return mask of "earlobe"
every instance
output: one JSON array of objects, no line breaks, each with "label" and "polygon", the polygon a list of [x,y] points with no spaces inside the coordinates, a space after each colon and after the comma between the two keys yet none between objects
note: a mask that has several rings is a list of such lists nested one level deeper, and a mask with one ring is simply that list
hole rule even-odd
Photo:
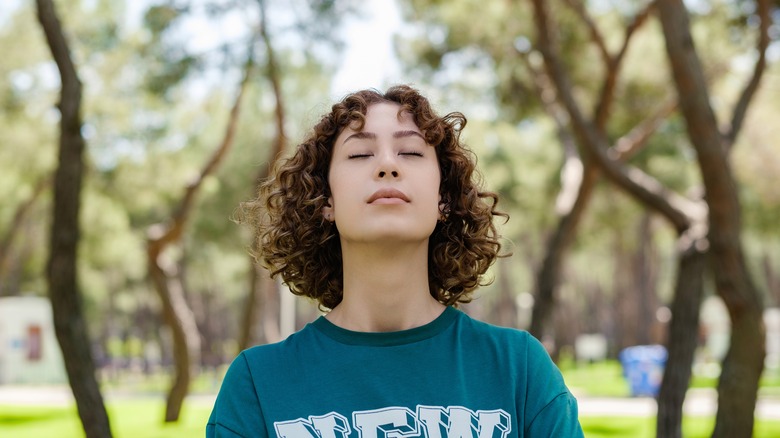
[{"label": "earlobe", "polygon": [[322,209],[322,214],[326,221],[333,222],[335,219],[334,209],[332,205],[332,198],[329,198],[327,203]]},{"label": "earlobe", "polygon": [[444,202],[440,202],[438,206],[439,210],[439,221],[444,222],[447,220],[450,212],[450,208],[448,203]]}]

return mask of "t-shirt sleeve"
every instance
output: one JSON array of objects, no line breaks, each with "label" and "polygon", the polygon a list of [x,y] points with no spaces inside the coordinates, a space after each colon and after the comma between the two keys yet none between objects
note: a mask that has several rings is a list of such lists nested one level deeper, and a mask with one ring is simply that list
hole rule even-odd
[{"label": "t-shirt sleeve", "polygon": [[532,336],[528,335],[527,364],[527,385],[525,421],[526,427],[525,436],[532,438],[549,437],[568,437],[576,438],[583,437],[582,429],[578,419],[577,401],[565,385],[562,375],[540,342]]},{"label": "t-shirt sleeve", "polygon": [[246,356],[243,352],[233,362],[227,371],[206,427],[206,438],[262,437],[268,436],[250,368]]}]

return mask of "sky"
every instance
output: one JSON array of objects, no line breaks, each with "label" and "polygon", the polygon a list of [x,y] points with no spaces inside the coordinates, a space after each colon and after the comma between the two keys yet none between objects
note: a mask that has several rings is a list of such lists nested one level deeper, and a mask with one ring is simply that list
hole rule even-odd
[{"label": "sky", "polygon": [[[400,29],[402,22],[401,15],[395,0],[364,0],[360,5],[361,14],[347,18],[337,31],[341,32],[346,45],[340,65],[333,79],[329,98],[338,99],[355,90],[367,88],[381,88],[392,83],[401,82],[401,68],[393,47],[393,35]],[[219,23],[205,16],[191,15],[182,31],[188,35],[190,47],[196,51],[207,50],[222,41],[243,41],[250,25],[246,22],[255,19],[239,12],[225,16]],[[132,26],[140,25],[141,17],[148,5],[159,2],[154,0],[128,1],[128,16]]]},{"label": "sky", "polygon": [[[403,82],[401,75],[401,68],[393,47],[393,35],[401,28],[402,20],[400,12],[395,0],[365,0],[359,5],[363,12],[360,17],[349,17],[340,28],[346,44],[342,60],[333,80],[329,96],[335,100],[352,91],[365,88],[382,88],[393,83]],[[202,18],[191,18],[186,30],[192,37],[191,45],[198,47],[205,48],[222,38],[232,40],[240,40],[246,29],[246,15],[237,14],[227,19],[216,29],[214,23]],[[150,4],[161,3],[157,0],[135,0],[127,2],[127,11],[126,16],[131,27],[140,25],[143,13]],[[0,0],[4,4],[0,9],[0,22],[6,19],[22,4],[22,0]],[[83,0],[88,5],[94,0]],[[237,23],[243,19],[244,23]]]},{"label": "sky", "polygon": [[346,22],[344,27],[345,39],[348,43],[341,67],[336,74],[331,89],[331,97],[337,98],[357,89],[372,88],[381,88],[392,83],[401,82],[401,68],[393,47],[393,35],[400,29],[402,21],[396,2],[391,0],[368,0],[363,3],[366,12],[365,16],[359,20],[351,19]]}]

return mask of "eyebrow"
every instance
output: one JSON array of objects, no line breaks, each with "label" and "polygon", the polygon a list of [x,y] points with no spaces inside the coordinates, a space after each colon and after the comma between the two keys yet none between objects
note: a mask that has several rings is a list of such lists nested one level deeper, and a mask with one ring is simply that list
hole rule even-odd
[{"label": "eyebrow", "polygon": [[[347,137],[342,144],[343,144],[352,139],[376,139],[377,137],[376,133],[361,131],[353,134]],[[394,132],[392,136],[395,139],[408,137],[415,136],[419,137],[424,140],[425,140],[421,133],[413,130],[403,130]]]}]

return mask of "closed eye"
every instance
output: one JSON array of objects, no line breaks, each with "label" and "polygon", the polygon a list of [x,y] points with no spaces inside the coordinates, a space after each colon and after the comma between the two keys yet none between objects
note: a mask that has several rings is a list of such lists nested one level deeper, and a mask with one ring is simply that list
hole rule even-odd
[{"label": "closed eye", "polygon": [[416,151],[412,151],[408,152],[403,152],[399,153],[399,155],[408,156],[413,156],[422,157],[424,156],[422,152]]},{"label": "closed eye", "polygon": [[354,159],[371,157],[373,155],[369,153],[355,153],[357,154],[352,154],[348,155],[349,160],[350,159]]}]

